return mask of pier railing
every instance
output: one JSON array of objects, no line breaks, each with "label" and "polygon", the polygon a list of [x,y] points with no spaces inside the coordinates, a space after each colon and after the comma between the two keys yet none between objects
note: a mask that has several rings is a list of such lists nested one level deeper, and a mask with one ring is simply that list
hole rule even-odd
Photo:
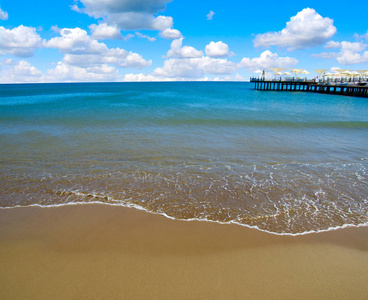
[{"label": "pier railing", "polygon": [[362,80],[360,81],[340,81],[336,82],[328,81],[320,81],[315,79],[297,78],[271,79],[272,80],[261,77],[254,77],[249,80],[254,83],[256,90],[261,90],[265,91],[269,90],[276,91],[305,91],[322,93],[333,94],[347,95],[351,96],[368,97],[368,86],[367,81]]}]

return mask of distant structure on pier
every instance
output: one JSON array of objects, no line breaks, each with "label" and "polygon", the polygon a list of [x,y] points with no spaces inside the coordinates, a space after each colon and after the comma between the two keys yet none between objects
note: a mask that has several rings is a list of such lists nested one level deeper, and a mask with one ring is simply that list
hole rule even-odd
[{"label": "distant structure on pier", "polygon": [[[301,69],[291,69],[291,72],[280,72],[287,70],[283,68],[269,68],[274,74],[274,78],[268,78],[265,70],[257,72],[261,74],[259,77],[251,77],[249,81],[255,83],[255,90],[291,91],[306,91],[322,93],[346,95],[351,96],[368,97],[368,70],[359,70],[355,71],[345,70],[338,70],[333,73],[326,73],[327,69],[314,70],[319,75],[312,79],[307,79],[307,77],[298,77],[298,74],[311,74],[307,70]],[[295,77],[290,77],[291,73],[295,73]]]}]

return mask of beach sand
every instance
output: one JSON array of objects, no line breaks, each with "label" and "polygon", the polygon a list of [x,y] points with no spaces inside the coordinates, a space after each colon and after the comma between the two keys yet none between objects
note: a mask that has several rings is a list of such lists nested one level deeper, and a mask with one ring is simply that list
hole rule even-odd
[{"label": "beach sand", "polygon": [[30,207],[0,210],[0,299],[7,299],[368,299],[368,227],[349,228],[322,233],[294,237],[290,236],[278,236],[236,225],[223,225],[214,223],[193,221],[189,222],[172,220],[134,209],[101,205],[76,205],[63,207],[47,208]]}]

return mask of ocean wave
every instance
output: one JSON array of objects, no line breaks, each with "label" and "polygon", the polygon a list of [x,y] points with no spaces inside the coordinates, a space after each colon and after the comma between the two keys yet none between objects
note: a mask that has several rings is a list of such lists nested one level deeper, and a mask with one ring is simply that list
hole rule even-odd
[{"label": "ocean wave", "polygon": [[59,204],[51,204],[47,205],[35,204],[26,205],[26,206],[19,205],[8,207],[0,207],[0,209],[12,209],[32,207],[37,207],[46,209],[49,208],[55,208],[68,206],[83,205],[104,205],[136,209],[148,213],[165,217],[172,220],[181,221],[185,221],[189,222],[194,221],[215,223],[223,225],[236,225],[253,229],[270,234],[280,236],[299,236],[311,234],[315,234],[348,228],[368,227],[368,221],[364,223],[358,224],[351,224],[347,223],[342,225],[336,226],[332,226],[325,229],[310,230],[296,233],[281,232],[276,232],[264,229],[254,225],[243,224],[233,220],[227,222],[217,221],[209,219],[203,218],[179,219],[171,216],[163,212],[157,212],[148,210],[141,206],[135,204],[125,203],[115,203],[115,204],[98,201],[94,201],[92,202],[74,202]]}]

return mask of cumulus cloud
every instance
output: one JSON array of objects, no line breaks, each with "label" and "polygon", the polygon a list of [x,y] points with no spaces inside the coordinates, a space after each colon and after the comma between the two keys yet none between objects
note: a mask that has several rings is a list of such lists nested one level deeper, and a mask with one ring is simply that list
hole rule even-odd
[{"label": "cumulus cloud", "polygon": [[0,19],[3,20],[8,20],[8,14],[5,10],[4,12],[0,7]]},{"label": "cumulus cloud", "polygon": [[166,4],[172,1],[170,0],[107,0],[103,1],[99,0],[79,0],[80,3],[84,5],[83,11],[91,16],[99,18],[104,16],[109,13],[114,13],[135,12],[144,13],[155,14],[166,9]]},{"label": "cumulus cloud", "polygon": [[324,46],[324,48],[329,49],[339,48],[341,47],[341,43],[340,42],[330,41]]},{"label": "cumulus cloud", "polygon": [[156,41],[156,38],[145,35],[139,32],[137,32],[135,33],[137,37],[146,39],[152,42]]},{"label": "cumulus cloud", "polygon": [[119,65],[122,67],[130,68],[134,68],[139,69],[150,66],[152,63],[151,59],[150,61],[148,61],[144,60],[142,56],[136,53],[130,52],[128,54],[122,61]]},{"label": "cumulus cloud", "polygon": [[281,48],[286,48],[289,50],[312,48],[316,46],[324,44],[329,39],[336,33],[336,29],[333,25],[333,20],[327,17],[324,18],[313,9],[309,8],[305,8],[295,16],[291,17],[290,21],[286,23],[286,27],[278,32],[270,32],[257,35],[253,42],[255,47],[266,47],[275,45]]},{"label": "cumulus cloud", "polygon": [[42,41],[41,37],[36,33],[36,29],[32,27],[28,27],[21,25],[17,27],[10,30],[0,26],[0,54],[4,55],[8,53],[18,57],[29,57],[34,55],[34,50],[41,47]]},{"label": "cumulus cloud", "polygon": [[206,18],[207,16],[207,20],[212,20],[215,13],[214,11],[213,13],[212,9],[207,15]]},{"label": "cumulus cloud", "polygon": [[149,74],[142,74],[144,73],[135,74],[129,73],[131,74],[127,74],[123,77],[123,81],[128,82],[142,82],[173,81],[189,81],[187,80],[194,81],[230,81],[228,80],[235,81],[243,81],[244,79],[238,74],[234,77],[226,75],[220,76],[219,76],[212,78],[207,76],[198,78],[192,78],[194,77],[189,78],[179,77],[173,78],[175,77],[160,77]]},{"label": "cumulus cloud", "polygon": [[230,52],[229,49],[228,45],[222,42],[223,41],[216,42],[216,43],[212,41],[211,43],[206,46],[205,51],[206,55],[210,57],[218,58],[222,57],[226,57],[234,55],[234,53]]},{"label": "cumulus cloud", "polygon": [[91,37],[96,39],[99,40],[110,39],[114,39],[118,40],[123,39],[123,38],[120,31],[117,27],[113,26],[110,26],[105,23],[102,23],[97,25],[95,24],[90,25],[89,27],[92,33]]},{"label": "cumulus cloud", "polygon": [[174,40],[171,44],[171,48],[167,53],[166,57],[169,58],[196,58],[201,57],[204,55],[202,51],[199,51],[195,49],[196,48],[190,46],[186,46],[182,47],[183,38],[181,38]]},{"label": "cumulus cloud", "polygon": [[99,43],[97,40],[93,39],[88,35],[86,31],[79,28],[64,28],[60,30],[60,37],[55,37],[44,43],[45,47],[59,49],[61,53],[78,54],[98,54],[107,51],[107,47],[104,43]]},{"label": "cumulus cloud", "polygon": [[254,71],[258,69],[262,69],[275,67],[284,68],[289,68],[296,65],[298,62],[298,60],[294,58],[286,57],[279,57],[277,53],[272,53],[271,51],[267,50],[266,50],[258,57],[250,59],[251,58],[243,58],[239,64],[238,63],[238,67],[243,68],[245,68],[250,71]]},{"label": "cumulus cloud", "polygon": [[71,66],[66,64],[60,61],[54,69],[48,70],[47,75],[47,81],[56,82],[85,82],[116,81],[120,79],[121,77],[118,72],[115,68],[107,65],[106,64],[84,68],[76,66]]},{"label": "cumulus cloud", "polygon": [[34,82],[38,82],[43,81],[43,73],[31,65],[27,62],[23,60],[18,62],[14,62],[13,60],[9,59],[1,63],[1,64],[8,67],[2,69],[0,73],[0,82],[5,83],[11,83]]},{"label": "cumulus cloud", "polygon": [[131,52],[127,52],[126,50],[118,48],[110,49],[102,54],[82,54],[84,55],[67,54],[64,56],[63,61],[65,64],[73,66],[86,67],[105,64],[110,64],[118,67],[139,69],[150,66],[153,62],[151,60],[147,61],[140,55],[136,53]]},{"label": "cumulus cloud", "polygon": [[351,51],[346,51],[339,53],[339,54],[336,58],[335,56],[336,61],[343,65],[349,65],[356,64],[367,63],[368,61],[368,51],[364,51],[363,53],[355,53]]},{"label": "cumulus cloud", "polygon": [[368,30],[366,34],[360,35],[356,33],[354,35],[355,38],[358,39],[364,39],[368,41]]},{"label": "cumulus cloud", "polygon": [[63,63],[65,65],[87,68],[95,67],[98,65],[111,64],[118,67],[130,68],[134,68],[138,69],[146,67],[152,64],[152,60],[146,61],[141,55],[118,48],[109,48],[103,43],[97,41],[87,34],[87,32],[79,28],[69,29],[65,28],[60,30],[60,37],[55,37],[44,43],[46,47],[59,49],[64,54]]},{"label": "cumulus cloud", "polygon": [[158,16],[156,17],[150,14],[146,13],[126,12],[128,13],[112,13],[108,15],[105,19],[108,24],[113,24],[124,30],[138,30],[145,29],[162,31],[173,26],[173,21],[172,17],[164,16]]},{"label": "cumulus cloud", "polygon": [[359,42],[352,43],[350,42],[344,41],[340,43],[341,49],[341,51],[345,52],[347,51],[356,52],[360,52],[366,49],[367,47],[367,45],[363,43]]},{"label": "cumulus cloud", "polygon": [[364,51],[367,47],[367,45],[361,42],[356,42],[354,43],[350,42],[345,41],[341,42],[331,42],[326,44],[325,49],[341,48],[339,52],[326,52],[318,54],[313,55],[314,57],[318,57],[326,59],[334,59],[338,62],[343,65],[348,65],[355,64],[364,63],[368,62],[368,51]]},{"label": "cumulus cloud", "polygon": [[198,78],[202,77],[206,74],[233,74],[237,68],[236,64],[225,59],[216,59],[208,57],[200,57],[198,58],[172,58],[165,61],[163,68],[157,68],[153,71],[155,76],[164,77],[173,77],[194,78]]},{"label": "cumulus cloud", "polygon": [[167,39],[172,39],[170,40],[178,39],[182,37],[182,35],[179,30],[174,29],[170,28],[167,28],[161,32],[160,33],[159,35],[164,38]]},{"label": "cumulus cloud", "polygon": [[147,82],[166,81],[174,81],[177,79],[173,78],[166,78],[158,77],[148,74],[144,74],[142,73],[136,74],[131,73],[129,74],[124,75],[123,80],[123,81],[128,82]]},{"label": "cumulus cloud", "polygon": [[[172,0],[108,0],[104,1],[98,0],[78,0],[74,6],[74,10],[85,13],[97,19],[103,18],[104,21],[110,26],[115,26],[123,30],[136,30],[145,29],[163,31],[173,26],[173,18],[168,16],[156,15],[161,11],[165,11],[167,2],[168,4]],[[84,5],[81,9],[77,4]]]},{"label": "cumulus cloud", "polygon": [[59,34],[61,29],[56,25],[53,26],[52,25],[50,29],[54,32],[58,34]]}]

